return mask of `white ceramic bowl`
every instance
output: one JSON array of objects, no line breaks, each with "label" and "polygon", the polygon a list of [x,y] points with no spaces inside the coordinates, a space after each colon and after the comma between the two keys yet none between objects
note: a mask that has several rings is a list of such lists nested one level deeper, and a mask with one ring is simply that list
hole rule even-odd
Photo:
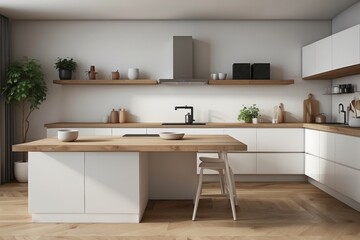
[{"label": "white ceramic bowl", "polygon": [[186,133],[176,132],[162,132],[158,135],[163,139],[170,140],[179,140],[183,138],[185,134]]},{"label": "white ceramic bowl", "polygon": [[360,127],[360,118],[356,118],[352,117],[350,118],[349,119],[349,126],[352,127]]},{"label": "white ceramic bowl", "polygon": [[78,130],[72,129],[62,129],[57,131],[57,135],[59,140],[64,142],[68,142],[75,141],[78,137],[79,133]]}]

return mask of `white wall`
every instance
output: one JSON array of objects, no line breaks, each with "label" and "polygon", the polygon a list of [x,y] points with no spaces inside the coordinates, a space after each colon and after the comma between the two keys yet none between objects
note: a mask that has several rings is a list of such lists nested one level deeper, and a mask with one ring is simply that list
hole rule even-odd
[{"label": "white wall", "polygon": [[[13,48],[12,53],[13,59],[29,56],[40,60],[44,69],[49,90],[47,99],[34,114],[31,119],[30,140],[45,136],[44,123],[63,121],[81,121],[92,122],[101,121],[103,115],[109,113],[112,108],[125,108],[129,110],[133,121],[149,122],[182,121],[186,112],[182,110],[174,111],[174,105],[193,105],[195,109],[195,119],[199,121],[222,122],[236,122],[238,113],[243,104],[248,105],[255,103],[259,106],[262,116],[268,121],[273,106],[284,103],[288,121],[302,121],[302,102],[311,91],[321,103],[321,111],[330,114],[331,110],[331,97],[322,95],[324,90],[331,85],[330,81],[302,81],[301,76],[301,48],[305,45],[331,35],[331,21],[15,21],[12,25]],[[79,63],[75,78],[82,79],[90,65],[95,65],[98,72],[98,79],[108,78],[111,71],[119,69],[123,77],[129,67],[139,67],[143,78],[155,79],[172,77],[172,35],[191,35],[194,39],[194,67],[195,77],[208,77],[211,72],[227,72],[231,79],[232,63],[237,62],[271,62],[271,79],[295,79],[295,84],[287,86],[105,86],[64,86],[52,84],[52,80],[58,79],[58,72],[52,67],[57,57],[73,57]]]},{"label": "white wall", "polygon": [[[346,29],[355,25],[360,24],[360,2],[359,2],[344,11],[337,16],[332,20],[332,33],[334,34],[338,32]],[[353,94],[347,94],[345,95],[336,95],[332,97],[332,115],[333,121],[342,122],[343,120],[343,115],[338,113],[338,107],[341,102],[345,106],[349,105],[354,96]],[[344,84],[348,83],[357,86],[357,90],[360,91],[360,75],[355,75],[353,76],[340,78],[332,80],[332,85],[335,86],[340,84]]]}]

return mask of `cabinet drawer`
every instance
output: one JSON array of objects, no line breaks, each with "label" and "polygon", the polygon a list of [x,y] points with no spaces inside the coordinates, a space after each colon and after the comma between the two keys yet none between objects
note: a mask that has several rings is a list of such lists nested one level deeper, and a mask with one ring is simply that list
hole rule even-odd
[{"label": "cabinet drawer", "polygon": [[320,132],[319,152],[319,155],[321,158],[333,161],[335,160],[335,134],[326,132]]},{"label": "cabinet drawer", "polygon": [[319,161],[319,177],[320,183],[321,183],[329,187],[334,189],[335,187],[335,163],[320,158]]},{"label": "cabinet drawer", "polygon": [[335,173],[336,177],[335,184],[335,189],[339,192],[353,199],[358,202],[360,202],[360,190],[359,186],[360,180],[360,171],[344,166],[337,164],[335,164]]},{"label": "cabinet drawer", "polygon": [[257,153],[257,173],[260,174],[304,174],[304,153]]},{"label": "cabinet drawer", "polygon": [[319,181],[319,171],[320,167],[319,162],[319,157],[308,154],[305,154],[305,175],[317,181]]},{"label": "cabinet drawer", "polygon": [[257,129],[257,151],[260,152],[304,152],[304,129],[288,128],[290,129]]},{"label": "cabinet drawer", "polygon": [[305,153],[312,154],[312,155],[319,156],[319,148],[320,134],[318,130],[305,129]]},{"label": "cabinet drawer", "polygon": [[242,142],[247,145],[247,151],[256,152],[256,133],[257,129],[247,129],[241,128],[243,129],[224,129],[224,134],[230,135],[232,137]]},{"label": "cabinet drawer", "polygon": [[353,168],[360,169],[360,139],[359,137],[355,137],[338,134],[336,134],[335,141],[335,162],[348,166]]},{"label": "cabinet drawer", "polygon": [[222,132],[224,132],[222,128],[147,128],[147,133],[150,134],[158,134],[161,132],[182,132],[186,134],[194,134],[213,135],[218,135],[225,134]]}]

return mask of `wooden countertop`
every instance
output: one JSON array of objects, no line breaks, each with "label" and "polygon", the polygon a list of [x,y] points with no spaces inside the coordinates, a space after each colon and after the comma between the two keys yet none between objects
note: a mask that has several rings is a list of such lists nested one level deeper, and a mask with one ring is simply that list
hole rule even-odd
[{"label": "wooden countertop", "polygon": [[248,123],[241,123],[237,122],[231,123],[208,123],[205,125],[161,125],[161,123],[107,123],[85,122],[59,122],[55,123],[44,124],[46,128],[302,128],[311,129],[335,133],[353,136],[360,137],[360,128],[354,128],[341,124],[326,124],[304,123],[279,123],[281,124],[263,123],[256,124]]},{"label": "wooden countertop", "polygon": [[130,137],[108,136],[80,136],[75,142],[62,142],[55,138],[48,138],[22,144],[13,145],[12,150],[15,152],[147,152],[170,151],[189,151],[193,152],[206,150],[215,151],[247,151],[247,145],[227,135],[185,135],[182,140],[165,140],[158,137]]},{"label": "wooden countertop", "polygon": [[303,127],[303,123],[283,123],[279,124],[265,123],[254,124],[250,123],[241,123],[237,122],[229,123],[206,123],[206,125],[163,125],[160,123],[108,123],[86,122],[58,122],[56,123],[50,123],[43,125],[47,128],[299,128]]}]

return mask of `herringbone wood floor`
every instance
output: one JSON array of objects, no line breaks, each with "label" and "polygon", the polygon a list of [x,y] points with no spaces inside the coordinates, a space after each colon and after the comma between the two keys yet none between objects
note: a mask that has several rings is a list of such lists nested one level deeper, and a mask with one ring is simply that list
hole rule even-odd
[{"label": "herringbone wood floor", "polygon": [[[290,239],[321,240],[330,240],[334,239],[349,240],[360,239],[360,213],[350,208],[311,185],[307,183],[241,183],[236,186],[239,198],[239,207],[237,208],[238,220],[234,222],[231,217],[230,205],[226,199],[201,199],[198,214],[198,221],[190,221],[193,206],[191,201],[150,201],[141,224],[39,224],[31,223],[27,210],[27,184],[12,183],[10,184],[0,185],[0,240],[7,240],[78,240],[82,239],[91,240],[137,240],[141,239],[156,240],[239,240],[247,239],[256,240],[270,240],[275,239],[286,240]],[[209,183],[206,188],[207,192],[212,193],[217,190],[217,186]]]}]

